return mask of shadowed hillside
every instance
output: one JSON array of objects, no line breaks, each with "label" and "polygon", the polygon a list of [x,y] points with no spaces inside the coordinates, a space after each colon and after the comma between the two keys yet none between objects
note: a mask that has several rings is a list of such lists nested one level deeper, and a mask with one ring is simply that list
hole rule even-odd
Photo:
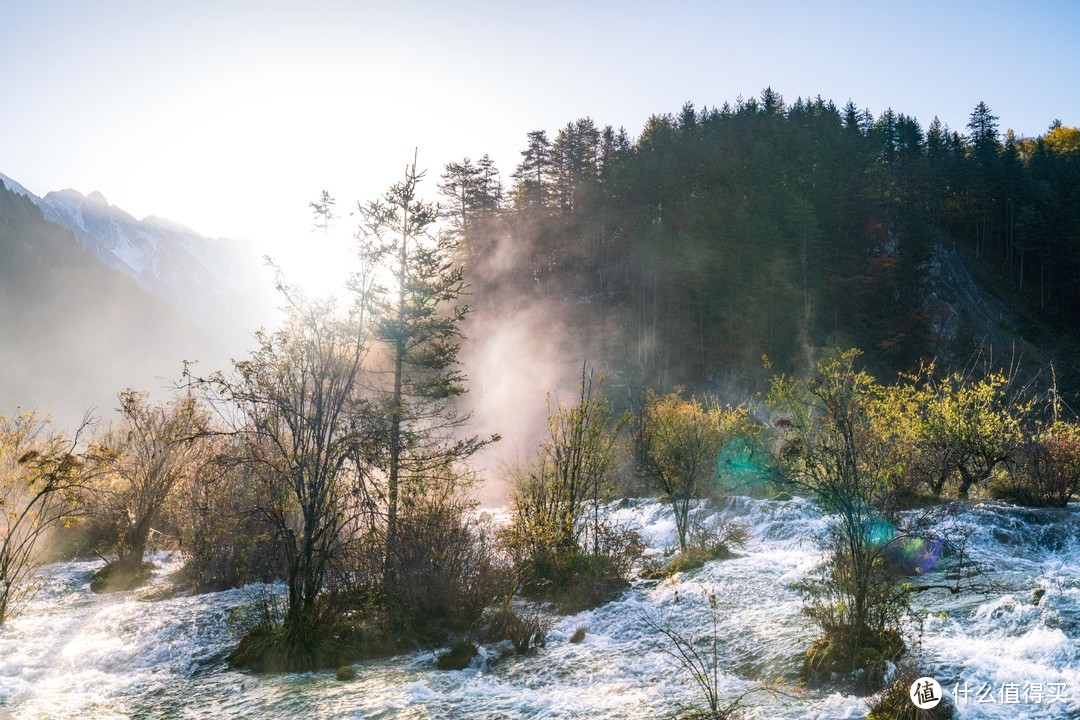
[{"label": "shadowed hillside", "polygon": [[220,366],[226,358],[218,343],[184,319],[164,301],[149,295],[118,271],[105,267],[77,243],[70,230],[46,221],[29,199],[0,187],[0,369],[0,411],[11,413],[16,405],[51,413],[63,425],[75,423],[89,406],[97,406],[99,415],[115,406],[115,392],[129,386],[157,390],[181,376],[183,359],[200,360],[202,366]]}]

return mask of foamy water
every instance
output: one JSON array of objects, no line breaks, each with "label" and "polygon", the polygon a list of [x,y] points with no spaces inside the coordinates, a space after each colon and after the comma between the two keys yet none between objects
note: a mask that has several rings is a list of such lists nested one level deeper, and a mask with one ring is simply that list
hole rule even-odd
[{"label": "foamy water", "polygon": [[[660,583],[638,582],[615,602],[574,616],[558,618],[546,646],[527,656],[502,657],[499,647],[484,648],[467,670],[445,672],[435,669],[435,647],[390,660],[358,663],[355,681],[339,683],[330,672],[258,676],[229,669],[223,659],[236,642],[225,621],[228,612],[268,589],[261,586],[193,597],[155,599],[182,558],[160,555],[154,582],[138,591],[102,596],[91,594],[88,581],[101,562],[60,563],[43,569],[44,588],[24,613],[0,629],[0,718],[128,718],[132,717],[327,718],[645,718],[669,716],[679,705],[700,699],[688,676],[671,660],[651,622],[669,623],[690,639],[710,636],[714,618],[705,593],[715,593],[721,690],[727,699],[775,677],[793,684],[803,654],[816,635],[801,613],[801,597],[789,585],[812,571],[819,554],[817,540],[828,521],[811,501],[797,499],[786,503],[735,497],[721,512],[749,524],[750,540],[739,556]],[[916,602],[930,614],[918,653],[947,692],[966,687],[969,693],[957,705],[959,718],[1080,717],[1080,566],[1080,508],[1036,511],[986,504],[958,510],[947,522],[973,531],[969,549],[1000,586],[986,595],[952,596],[940,590],[920,594]],[[867,699],[834,691],[789,689],[792,696],[755,695],[749,715],[761,718],[861,718],[868,712]],[[671,512],[659,503],[644,501],[613,507],[610,513],[641,528],[653,554],[675,545]],[[999,702],[976,701],[983,686],[991,686]],[[1028,690],[1025,703],[1012,703],[1012,685]],[[579,626],[588,628],[585,641],[574,645],[568,639]],[[944,564],[926,577],[943,582]]]}]

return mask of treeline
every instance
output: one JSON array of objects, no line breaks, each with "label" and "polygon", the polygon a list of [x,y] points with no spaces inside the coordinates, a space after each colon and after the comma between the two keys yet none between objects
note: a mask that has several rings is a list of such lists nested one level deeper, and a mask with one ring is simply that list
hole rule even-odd
[{"label": "treeline", "polygon": [[[1000,133],[997,118],[983,102],[974,109],[963,134],[934,119],[926,129],[914,118],[889,109],[876,117],[849,101],[842,109],[819,97],[787,103],[770,88],[759,97],[701,110],[687,103],[678,113],[653,116],[636,138],[587,118],[566,124],[551,138],[546,131],[531,131],[508,190],[502,188],[490,158],[449,164],[442,179],[448,214],[461,229],[481,303],[486,288],[507,304],[510,296],[560,298],[583,305],[574,312],[593,328],[616,329],[619,337],[605,346],[615,367],[651,386],[707,386],[734,373],[759,373],[762,353],[785,369],[806,369],[817,347],[860,346],[875,367],[895,373],[940,353],[941,320],[927,303],[929,265],[939,237],[956,238],[969,247],[981,274],[994,278],[1035,316],[1073,332],[1080,327],[1080,130],[1055,124],[1038,139]],[[513,255],[514,263],[495,266],[490,259],[496,250]]]}]

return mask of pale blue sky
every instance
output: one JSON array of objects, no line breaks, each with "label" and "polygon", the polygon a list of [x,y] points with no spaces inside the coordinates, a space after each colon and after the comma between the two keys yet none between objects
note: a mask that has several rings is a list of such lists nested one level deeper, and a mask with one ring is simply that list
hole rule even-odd
[{"label": "pale blue sky", "polygon": [[934,115],[961,131],[974,104],[984,99],[1007,127],[1025,135],[1039,134],[1056,118],[1080,126],[1080,2],[698,2],[413,3],[392,8],[388,2],[179,2],[0,0],[0,169],[39,194],[65,187],[102,193],[137,216],[156,213],[211,235],[310,242],[308,204],[324,186],[339,197],[339,207],[374,197],[398,176],[415,146],[434,177],[446,161],[491,153],[507,180],[530,129],[556,129],[582,115],[638,133],[650,113],[675,112],[686,101],[713,106],[771,85],[788,100],[818,94],[841,105],[849,99],[877,114],[890,106],[928,124]]}]

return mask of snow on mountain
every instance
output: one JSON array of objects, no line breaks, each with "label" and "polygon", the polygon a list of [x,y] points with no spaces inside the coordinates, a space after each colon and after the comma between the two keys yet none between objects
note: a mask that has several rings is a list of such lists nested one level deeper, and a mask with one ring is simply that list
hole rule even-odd
[{"label": "snow on mountain", "polygon": [[36,203],[39,199],[32,193],[16,181],[0,172],[0,184],[2,184],[10,191],[29,198]]},{"label": "snow on mountain", "polygon": [[86,196],[72,189],[57,191],[38,197],[7,176],[0,174],[0,179],[10,190],[26,196],[39,207],[46,219],[70,229],[76,237],[100,262],[129,276],[144,290],[170,302],[185,316],[220,336],[246,334],[263,322],[261,301],[267,285],[260,255],[251,244],[231,240],[207,238],[176,222],[152,216],[140,220],[108,202],[104,195],[95,191]]}]

